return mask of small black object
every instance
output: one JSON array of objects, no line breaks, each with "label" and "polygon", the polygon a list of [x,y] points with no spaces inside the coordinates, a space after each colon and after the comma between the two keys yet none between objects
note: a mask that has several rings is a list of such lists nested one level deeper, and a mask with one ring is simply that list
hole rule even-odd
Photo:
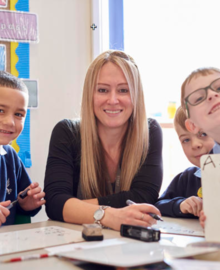
[{"label": "small black object", "polygon": [[140,240],[148,242],[156,242],[160,240],[160,230],[155,229],[150,227],[138,226],[128,225],[122,224],[121,227],[120,232],[121,236]]},{"label": "small black object", "polygon": [[29,188],[27,189],[20,194],[19,196],[23,199],[27,196],[27,192],[31,189]]},{"label": "small black object", "polygon": [[99,241],[103,240],[103,235],[99,235],[93,236],[87,235],[83,233],[82,232],[82,237],[87,241]]}]

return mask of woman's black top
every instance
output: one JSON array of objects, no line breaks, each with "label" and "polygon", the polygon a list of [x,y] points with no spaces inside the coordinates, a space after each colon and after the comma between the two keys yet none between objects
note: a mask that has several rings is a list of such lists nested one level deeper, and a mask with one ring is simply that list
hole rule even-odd
[{"label": "woman's black top", "polygon": [[[63,209],[65,202],[69,199],[77,196],[80,178],[80,162],[81,144],[79,122],[66,119],[64,119],[57,124],[53,130],[50,142],[49,151],[45,176],[45,186],[44,190],[46,194],[46,211],[49,218],[56,220],[63,221]],[[126,206],[126,200],[129,199],[137,203],[148,203],[153,204],[157,201],[162,181],[162,132],[158,123],[153,119],[148,119],[149,131],[149,148],[146,160],[137,173],[132,181],[132,183],[129,191],[122,191],[118,193],[97,198],[100,205],[108,205],[112,207],[119,208]]]}]

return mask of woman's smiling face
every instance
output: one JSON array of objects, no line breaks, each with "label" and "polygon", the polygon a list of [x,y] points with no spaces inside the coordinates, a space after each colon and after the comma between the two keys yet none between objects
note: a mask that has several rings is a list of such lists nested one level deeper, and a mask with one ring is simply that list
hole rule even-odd
[{"label": "woman's smiling face", "polygon": [[120,67],[110,62],[108,62],[101,68],[96,86],[94,93],[93,100],[94,112],[97,119],[97,123],[99,127],[110,128],[123,128],[127,126],[130,117],[133,111],[133,106],[130,94],[130,90],[126,79]]}]

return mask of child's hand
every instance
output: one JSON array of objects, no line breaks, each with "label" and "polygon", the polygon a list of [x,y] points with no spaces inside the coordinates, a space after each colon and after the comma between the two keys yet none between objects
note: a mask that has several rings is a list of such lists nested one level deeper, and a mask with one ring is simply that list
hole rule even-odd
[{"label": "child's hand", "polygon": [[[44,191],[43,193],[37,182],[35,182],[25,189],[29,188],[30,189],[27,193],[27,197],[26,197],[23,199],[20,198],[20,196],[18,196],[18,201],[22,209],[26,211],[30,211],[35,209],[44,204],[45,204],[46,201],[43,199],[45,195]],[[19,195],[21,193],[20,191]]]},{"label": "child's hand", "polygon": [[4,223],[6,222],[6,218],[10,213],[10,212],[6,207],[10,205],[11,201],[9,199],[8,201],[2,202],[0,204],[0,226]]},{"label": "child's hand", "polygon": [[189,213],[195,215],[195,216],[199,216],[202,209],[203,208],[202,199],[196,196],[192,196],[184,200],[180,205],[180,209],[182,213],[187,214]]},{"label": "child's hand", "polygon": [[200,224],[202,227],[203,229],[205,227],[205,223],[206,217],[203,210],[200,212],[199,218]]}]

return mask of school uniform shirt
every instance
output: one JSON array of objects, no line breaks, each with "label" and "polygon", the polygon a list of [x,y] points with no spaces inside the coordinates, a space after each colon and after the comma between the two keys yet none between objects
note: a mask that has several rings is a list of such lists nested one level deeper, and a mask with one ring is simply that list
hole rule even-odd
[{"label": "school uniform shirt", "polygon": [[[56,220],[63,221],[63,208],[66,201],[73,197],[82,199],[80,189],[80,169],[81,147],[80,126],[80,122],[64,119],[57,124],[52,132],[45,176],[45,186],[44,190],[46,194],[46,211],[49,218]],[[134,177],[131,184],[130,190],[126,191],[122,191],[97,198],[99,205],[107,205],[116,208],[126,207],[126,200],[129,199],[137,203],[149,203],[153,204],[157,201],[162,181],[162,133],[160,125],[153,119],[148,119],[149,133],[149,145],[148,154],[144,163]]]},{"label": "school uniform shirt", "polygon": [[[0,202],[11,200],[11,202],[17,199],[18,194],[25,189],[31,184],[31,181],[22,162],[13,148],[8,145],[0,146]],[[24,211],[20,206],[18,202],[17,204],[10,209],[10,214],[7,218],[5,223],[2,225],[14,225],[16,213],[24,215],[33,216],[37,214],[41,208],[40,207],[32,211]]]},{"label": "school uniform shirt", "polygon": [[177,175],[172,181],[166,190],[158,200],[156,204],[155,205],[160,211],[162,215],[162,216],[186,218],[199,218],[191,214],[183,214],[180,210],[180,204],[186,199],[192,196],[197,196],[199,188],[200,190],[201,184],[201,172],[200,168],[196,167],[191,167],[189,168],[188,168],[183,172]]}]

